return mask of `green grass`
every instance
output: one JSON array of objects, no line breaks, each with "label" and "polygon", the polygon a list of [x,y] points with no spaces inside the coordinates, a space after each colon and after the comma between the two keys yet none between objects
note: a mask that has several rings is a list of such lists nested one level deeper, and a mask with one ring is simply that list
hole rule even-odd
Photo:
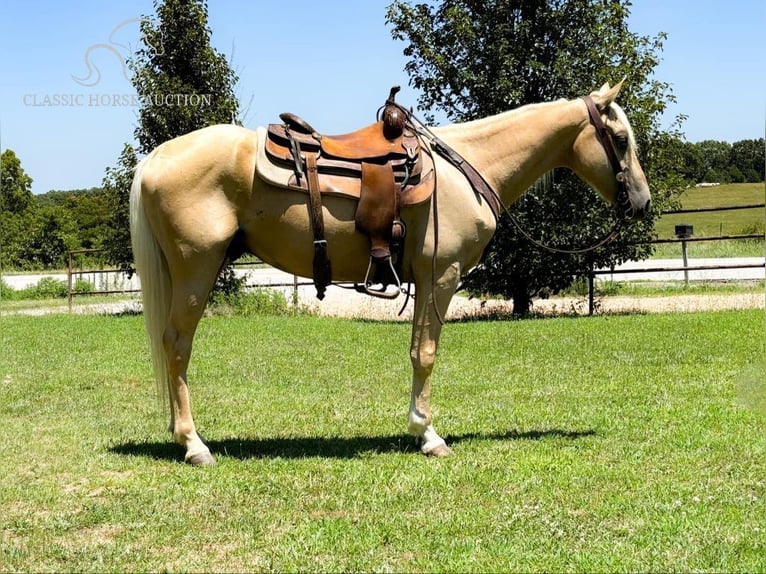
[{"label": "green grass", "polygon": [[306,317],[208,317],[201,322],[189,375],[197,423],[217,456],[218,466],[204,470],[183,465],[181,451],[169,442],[165,414],[156,404],[140,316],[8,316],[0,319],[0,436],[3,446],[0,464],[0,570],[5,571],[700,571],[766,571],[766,446],[762,416],[738,405],[737,386],[745,369],[762,361],[764,316],[762,310],[696,314],[626,316],[448,324],[445,330],[432,393],[438,428],[452,445],[455,457],[435,461],[419,455],[404,430],[409,393],[408,325]]},{"label": "green grass", "polygon": [[[31,312],[36,310],[45,311],[59,311],[68,309],[68,299],[64,297],[56,297],[52,298],[31,298],[27,299],[19,298],[0,299],[0,313],[6,313],[10,314],[24,312]],[[118,295],[93,295],[75,296],[72,300],[72,308],[75,312],[79,309],[95,306],[109,306],[122,303],[139,305],[141,299],[139,294],[120,294]]]},{"label": "green grass", "polygon": [[[614,295],[638,297],[685,295],[718,295],[756,293],[764,294],[764,280],[742,281],[691,281],[688,286],[681,281],[671,282],[630,281],[620,282],[606,281],[596,284],[596,296],[607,297]],[[578,295],[587,296],[587,284],[583,288],[573,292]]]},{"label": "green grass", "polygon": [[[694,228],[694,237],[764,233],[764,208],[757,209],[665,215],[656,222],[655,229],[658,238],[675,238],[675,224],[691,224]],[[681,204],[683,209],[744,205],[763,204],[766,197],[764,183],[757,184],[730,184],[707,188],[690,188],[681,195]],[[701,258],[710,257],[725,257],[764,256],[764,242],[760,240],[732,240],[719,242],[688,242],[689,256]],[[681,246],[677,244],[660,244],[655,246],[654,258],[681,258]]]}]

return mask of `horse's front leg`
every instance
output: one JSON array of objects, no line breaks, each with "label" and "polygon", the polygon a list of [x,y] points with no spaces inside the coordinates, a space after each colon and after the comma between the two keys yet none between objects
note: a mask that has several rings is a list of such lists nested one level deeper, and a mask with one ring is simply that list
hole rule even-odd
[{"label": "horse's front leg", "polygon": [[422,452],[427,455],[442,457],[450,455],[452,451],[434,429],[430,404],[431,375],[435,361],[442,324],[436,312],[435,305],[442,318],[445,316],[460,277],[458,264],[452,264],[437,281],[434,290],[429,277],[416,283],[415,308],[414,312],[410,353],[413,370],[412,386],[408,430],[418,440]]}]

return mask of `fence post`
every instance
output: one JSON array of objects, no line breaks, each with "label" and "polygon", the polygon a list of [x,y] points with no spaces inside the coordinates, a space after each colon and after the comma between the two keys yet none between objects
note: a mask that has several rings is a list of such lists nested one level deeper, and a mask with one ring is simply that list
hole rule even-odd
[{"label": "fence post", "polygon": [[682,251],[682,255],[684,270],[684,279],[686,287],[690,286],[689,285],[689,281],[688,260],[688,250],[686,241],[681,241]]},{"label": "fence post", "polygon": [[588,301],[589,299],[588,315],[591,316],[594,314],[594,290],[595,275],[594,268],[594,262],[592,258],[587,258],[589,259],[588,270]]},{"label": "fence post", "polygon": [[68,280],[68,286],[67,290],[68,302],[68,310],[70,314],[72,311],[73,289],[72,275],[73,273],[73,256],[72,251],[69,251],[68,256],[68,274],[67,272]]},{"label": "fence post", "polygon": [[688,288],[689,283],[688,262],[688,256],[687,243],[685,240],[693,235],[693,226],[688,224],[680,224],[675,226],[675,232],[677,237],[681,239],[682,255],[684,270],[684,276],[685,284]]}]

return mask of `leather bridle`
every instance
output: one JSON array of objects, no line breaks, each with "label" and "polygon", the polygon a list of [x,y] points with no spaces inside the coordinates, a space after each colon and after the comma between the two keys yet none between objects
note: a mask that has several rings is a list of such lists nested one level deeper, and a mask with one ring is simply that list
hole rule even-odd
[{"label": "leather bridle", "polygon": [[617,194],[615,202],[615,208],[617,212],[618,218],[629,220],[633,218],[635,214],[629,199],[629,184],[627,174],[628,168],[624,161],[619,159],[615,149],[613,137],[602,120],[601,115],[591,96],[584,96],[583,99],[586,105],[591,123],[595,128],[597,137],[605,152],[612,168],[617,184]]}]

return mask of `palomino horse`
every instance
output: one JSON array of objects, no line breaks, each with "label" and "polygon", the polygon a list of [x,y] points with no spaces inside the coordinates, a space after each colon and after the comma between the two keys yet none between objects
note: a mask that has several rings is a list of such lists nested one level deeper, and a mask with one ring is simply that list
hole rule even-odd
[{"label": "palomino horse", "polygon": [[[157,385],[169,392],[173,439],[186,448],[185,461],[196,465],[214,464],[213,456],[197,432],[192,416],[187,376],[193,337],[212,287],[234,240],[269,264],[293,274],[311,278],[314,249],[306,194],[267,185],[255,171],[256,154],[266,130],[251,131],[231,124],[205,128],[163,143],[138,165],[131,191],[131,231],[136,265],[142,284],[145,317]],[[636,154],[635,137],[624,113],[615,102],[620,86],[605,86],[587,98],[530,105],[480,120],[432,129],[434,134],[472,165],[506,206],[511,204],[542,175],[556,167],[568,167],[614,205],[623,193],[622,210],[630,219],[643,214],[650,204],[649,188]],[[463,172],[435,152],[437,189],[430,201],[402,208],[401,217],[407,228],[401,281],[416,284],[410,355],[413,369],[408,428],[426,455],[445,456],[452,452],[433,427],[430,403],[431,379],[442,321],[462,275],[478,264],[495,230],[496,218],[485,196],[478,195]],[[354,230],[355,200],[329,196],[324,201],[325,236],[332,261],[332,281],[359,283],[365,278],[369,260],[369,238]]]}]

